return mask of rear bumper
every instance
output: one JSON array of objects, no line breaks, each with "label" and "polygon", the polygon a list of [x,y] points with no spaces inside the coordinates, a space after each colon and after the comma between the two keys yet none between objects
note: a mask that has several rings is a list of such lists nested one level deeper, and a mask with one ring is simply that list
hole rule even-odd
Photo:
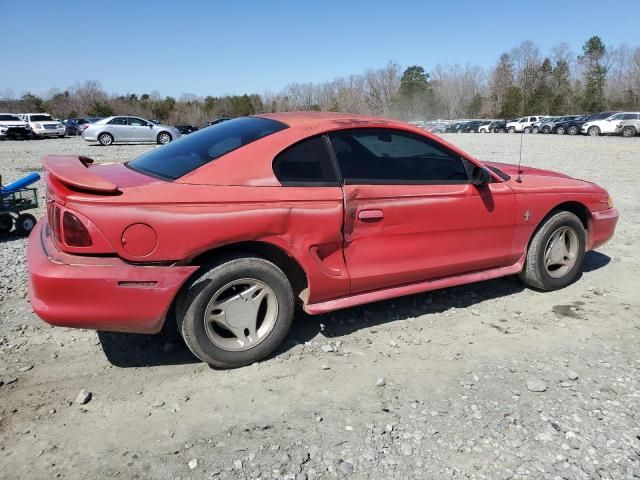
[{"label": "rear bumper", "polygon": [[29,237],[27,255],[29,274],[29,295],[34,312],[47,323],[58,326],[136,333],[157,333],[162,327],[166,313],[181,286],[198,267],[194,266],[145,266],[131,265],[116,257],[92,257],[68,254],[58,250],[50,237],[48,224],[43,219],[34,229]]},{"label": "rear bumper", "polygon": [[592,250],[604,244],[613,236],[619,216],[617,209],[613,208],[592,213],[590,228],[589,243],[587,250]]}]

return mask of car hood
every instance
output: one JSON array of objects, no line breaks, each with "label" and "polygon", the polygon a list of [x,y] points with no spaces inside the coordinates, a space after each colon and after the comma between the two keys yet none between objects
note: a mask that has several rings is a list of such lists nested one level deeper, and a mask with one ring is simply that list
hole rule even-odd
[{"label": "car hood", "polygon": [[519,167],[518,165],[498,162],[481,162],[486,166],[490,168],[495,168],[503,172],[512,177],[517,177],[519,170],[521,175],[531,175],[547,177],[566,178],[572,178],[567,175],[554,171],[524,166]]},{"label": "car hood", "polygon": [[553,193],[580,192],[601,193],[606,194],[606,190],[591,182],[574,178],[568,175],[554,171],[526,166],[519,167],[518,165],[498,162],[481,162],[490,169],[497,169],[511,177],[504,181],[517,193]]}]

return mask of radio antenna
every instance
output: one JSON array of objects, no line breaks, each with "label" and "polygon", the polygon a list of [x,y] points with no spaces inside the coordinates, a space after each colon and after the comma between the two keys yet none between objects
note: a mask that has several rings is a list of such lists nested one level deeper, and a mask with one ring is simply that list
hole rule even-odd
[{"label": "radio antenna", "polygon": [[517,177],[515,181],[518,183],[522,183],[522,174],[523,172],[521,167],[522,157],[523,138],[524,136],[524,128],[521,134],[520,144],[519,157],[517,176]]}]

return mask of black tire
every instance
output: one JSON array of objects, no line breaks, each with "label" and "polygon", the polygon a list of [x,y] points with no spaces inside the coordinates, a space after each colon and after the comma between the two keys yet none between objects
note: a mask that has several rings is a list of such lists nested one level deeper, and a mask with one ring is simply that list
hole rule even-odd
[{"label": "black tire", "polygon": [[516,132],[516,131],[515,127],[509,127],[507,131],[512,134]]},{"label": "black tire", "polygon": [[593,126],[589,128],[587,132],[588,135],[593,137],[601,135],[600,134],[600,128],[596,126]]},{"label": "black tire", "polygon": [[555,133],[559,135],[563,135],[565,134],[565,130],[564,127],[558,127]]},{"label": "black tire", "polygon": [[551,127],[547,126],[544,126],[541,131],[541,133],[545,134],[549,134],[551,131]]},{"label": "black tire", "polygon": [[572,125],[567,129],[567,133],[570,135],[576,135],[580,133],[580,130],[578,126]]},{"label": "black tire", "polygon": [[[579,218],[573,213],[566,211],[556,211],[551,214],[543,222],[534,235],[529,246],[524,267],[519,276],[526,285],[535,289],[547,291],[563,288],[575,281],[581,269],[585,252],[586,238],[585,228]],[[562,227],[568,227],[575,232],[578,241],[577,252],[573,266],[562,276],[558,278],[551,276],[545,267],[545,249],[552,235]]]},{"label": "black tire", "polygon": [[65,138],[65,135],[58,135],[58,138]]},{"label": "black tire", "polygon": [[15,222],[15,228],[16,232],[20,235],[29,235],[32,230],[35,226],[37,221],[33,215],[29,214],[20,214]]},{"label": "black tire", "polygon": [[[182,335],[186,344],[195,356],[214,367],[225,368],[235,368],[251,364],[268,356],[279,346],[288,333],[294,314],[294,296],[290,282],[280,268],[265,259],[250,255],[238,255],[225,257],[202,268],[202,273],[192,280],[183,291],[177,303],[176,310],[178,329]],[[210,339],[205,326],[204,316],[209,302],[219,290],[229,283],[241,279],[255,279],[267,285],[275,295],[277,302],[277,313],[273,327],[261,341],[247,350],[233,351],[221,348]]]},{"label": "black tire", "polygon": [[170,143],[173,139],[173,138],[170,133],[163,131],[164,132],[160,132],[157,136],[157,143],[163,145]]},{"label": "black tire", "polygon": [[537,134],[538,132],[539,134],[539,128],[537,127],[533,127],[531,131],[531,133]]},{"label": "black tire", "polygon": [[624,137],[634,137],[636,134],[637,133],[635,128],[632,126],[626,126],[622,129],[621,134]]},{"label": "black tire", "polygon": [[98,136],[98,142],[103,146],[108,146],[112,145],[114,141],[114,138],[110,133],[104,132]]},{"label": "black tire", "polygon": [[505,129],[503,128],[498,128],[497,130],[496,128],[496,133],[506,133]]},{"label": "black tire", "polygon": [[30,134],[30,139],[32,140],[36,140],[40,138],[39,136],[32,131]]},{"label": "black tire", "polygon": [[527,134],[530,133],[531,133],[531,129],[530,127],[526,127],[523,129],[523,133]]},{"label": "black tire", "polygon": [[7,213],[4,213],[0,214],[0,234],[7,234],[12,230],[13,226],[13,217]]}]

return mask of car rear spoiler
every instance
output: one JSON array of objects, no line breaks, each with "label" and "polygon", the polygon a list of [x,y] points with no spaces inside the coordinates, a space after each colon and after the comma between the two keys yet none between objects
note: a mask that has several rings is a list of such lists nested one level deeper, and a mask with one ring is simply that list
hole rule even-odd
[{"label": "car rear spoiler", "polygon": [[62,183],[71,187],[83,190],[102,193],[119,193],[117,185],[102,177],[90,171],[90,166],[95,160],[82,156],[52,155],[46,155],[43,159],[43,165],[45,170],[52,176]]}]

